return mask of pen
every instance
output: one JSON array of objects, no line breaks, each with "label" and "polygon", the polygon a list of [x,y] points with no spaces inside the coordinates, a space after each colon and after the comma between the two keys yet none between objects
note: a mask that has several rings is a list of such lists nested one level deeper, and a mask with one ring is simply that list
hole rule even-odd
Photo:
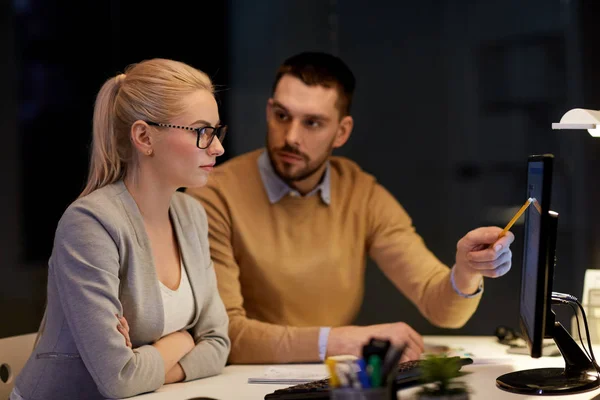
[{"label": "pen", "polygon": [[381,387],[382,380],[381,373],[381,358],[376,354],[374,354],[369,357],[368,364],[368,368],[370,375],[370,383],[373,388]]},{"label": "pen", "polygon": [[[531,204],[532,203],[537,200],[531,197],[527,199],[527,200],[524,204],[517,212],[502,231],[501,232],[498,237],[498,239],[499,239],[505,236],[506,234],[514,224]],[[493,247],[493,242],[489,247]]]},{"label": "pen", "polygon": [[359,375],[360,371],[360,367],[358,366],[357,361],[354,361],[349,363],[349,365],[351,373],[351,385],[354,389],[358,389],[359,390],[363,387],[362,382]]},{"label": "pen", "polygon": [[336,373],[341,387],[347,387],[351,386],[351,381],[350,376],[351,374],[350,367],[347,363],[339,362],[335,364]]},{"label": "pen", "polygon": [[326,365],[330,373],[329,383],[329,387],[336,388],[340,386],[340,382],[337,375],[336,370],[336,360],[335,360],[331,358],[327,358],[325,362]]},{"label": "pen", "polygon": [[360,389],[361,385],[356,372],[355,365],[355,360],[346,360],[348,361],[339,362],[336,364],[342,372],[342,374],[345,374],[348,382],[347,386],[356,389]]},{"label": "pen", "polygon": [[371,386],[370,384],[366,366],[364,359],[360,359],[356,361],[355,365],[357,377],[363,389],[364,388],[370,388]]}]

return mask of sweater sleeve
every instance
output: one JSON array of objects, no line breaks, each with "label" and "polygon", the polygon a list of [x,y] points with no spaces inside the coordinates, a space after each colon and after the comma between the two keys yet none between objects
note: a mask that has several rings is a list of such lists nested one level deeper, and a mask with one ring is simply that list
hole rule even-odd
[{"label": "sweater sleeve", "polygon": [[207,213],[209,228],[210,252],[213,259],[217,280],[218,289],[229,317],[229,335],[232,343],[229,358],[230,363],[239,364],[266,363],[319,362],[318,343],[319,327],[297,327],[276,325],[248,318],[246,314],[240,281],[240,268],[235,258],[232,242],[232,221],[224,195],[220,190],[215,179],[210,179],[208,185],[202,188],[186,191],[202,203]]},{"label": "sweater sleeve", "polygon": [[122,336],[117,329],[118,322],[116,314],[121,314],[122,307],[118,297],[119,287],[119,250],[115,240],[118,234],[106,216],[100,217],[91,207],[79,206],[72,206],[65,212],[58,227],[49,272],[56,282],[67,323],[81,357],[102,395],[111,398],[127,397],[154,390],[163,385],[165,374],[163,361],[160,354],[153,346],[145,345],[132,350],[126,346]]},{"label": "sweater sleeve", "polygon": [[421,237],[417,234],[410,218],[404,209],[388,191],[378,184],[374,182],[367,208],[367,247],[370,255],[382,271],[405,296],[417,306],[423,316],[435,325],[447,328],[458,328],[464,325],[476,310],[481,296],[470,298],[461,297],[453,290],[450,279],[450,269],[430,252]]}]

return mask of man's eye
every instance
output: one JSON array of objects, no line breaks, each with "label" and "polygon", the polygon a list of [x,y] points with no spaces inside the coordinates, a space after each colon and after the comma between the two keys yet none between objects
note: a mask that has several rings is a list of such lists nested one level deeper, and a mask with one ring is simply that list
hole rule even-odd
[{"label": "man's eye", "polygon": [[275,112],[276,118],[281,121],[286,121],[288,118],[287,114],[286,114],[282,112]]},{"label": "man's eye", "polygon": [[321,126],[320,122],[316,120],[306,120],[305,122],[305,126],[309,128],[313,129],[317,128]]}]

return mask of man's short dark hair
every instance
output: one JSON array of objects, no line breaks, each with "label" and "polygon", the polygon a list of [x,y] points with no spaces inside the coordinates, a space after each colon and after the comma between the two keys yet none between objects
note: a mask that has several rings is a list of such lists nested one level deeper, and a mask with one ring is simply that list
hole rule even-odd
[{"label": "man's short dark hair", "polygon": [[352,72],[346,64],[339,58],[330,54],[321,52],[304,52],[295,55],[287,59],[279,68],[276,75],[272,90],[274,92],[281,78],[285,75],[290,75],[296,77],[309,86],[317,85],[329,88],[336,88],[338,92],[338,97],[337,106],[340,112],[340,116],[344,116],[349,115],[355,86],[355,78]]}]

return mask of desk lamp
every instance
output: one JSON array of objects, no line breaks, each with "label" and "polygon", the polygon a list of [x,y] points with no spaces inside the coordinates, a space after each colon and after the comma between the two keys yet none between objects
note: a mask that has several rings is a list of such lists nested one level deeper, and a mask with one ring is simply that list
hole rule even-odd
[{"label": "desk lamp", "polygon": [[587,129],[591,136],[596,137],[600,137],[600,111],[576,108],[565,113],[559,123],[552,123],[552,129]]}]

